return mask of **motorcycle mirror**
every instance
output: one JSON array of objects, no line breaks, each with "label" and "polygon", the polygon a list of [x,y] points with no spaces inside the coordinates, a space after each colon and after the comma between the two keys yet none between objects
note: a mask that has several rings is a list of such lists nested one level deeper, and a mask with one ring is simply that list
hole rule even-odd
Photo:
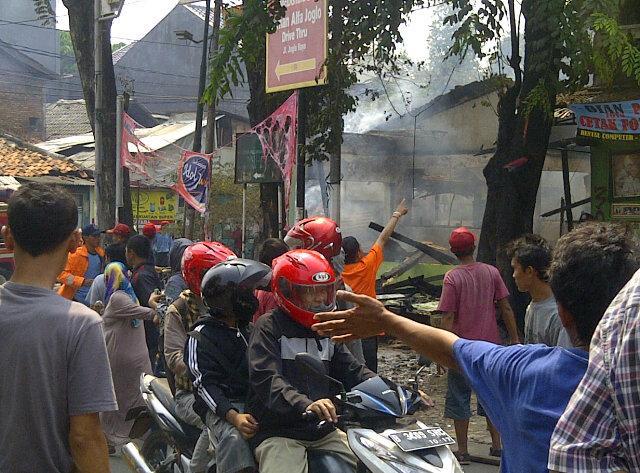
[{"label": "motorcycle mirror", "polygon": [[420,377],[422,373],[427,367],[429,365],[421,365],[419,369],[416,371],[415,376],[413,380],[412,389],[417,392],[419,388],[419,383]]}]

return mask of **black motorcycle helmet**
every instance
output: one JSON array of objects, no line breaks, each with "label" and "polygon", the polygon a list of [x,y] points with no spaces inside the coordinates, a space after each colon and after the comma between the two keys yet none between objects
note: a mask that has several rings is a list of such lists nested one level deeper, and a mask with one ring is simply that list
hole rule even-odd
[{"label": "black motorcycle helmet", "polygon": [[203,301],[212,316],[216,317],[232,312],[240,325],[245,325],[250,321],[258,306],[258,301],[254,294],[255,289],[269,288],[271,277],[271,268],[261,263],[246,259],[233,259],[218,264],[207,271],[202,280],[201,287],[201,293]]}]

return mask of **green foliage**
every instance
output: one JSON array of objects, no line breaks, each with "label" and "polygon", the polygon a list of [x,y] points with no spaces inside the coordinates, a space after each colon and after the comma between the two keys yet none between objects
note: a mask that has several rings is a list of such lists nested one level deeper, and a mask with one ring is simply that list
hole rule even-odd
[{"label": "green foliage", "polygon": [[[211,221],[217,224],[235,224],[240,223],[240,218],[242,214],[242,186],[238,185],[234,183],[234,167],[230,164],[222,164],[214,165],[212,169],[212,178],[211,187],[212,197],[215,204],[211,208]],[[258,186],[248,186],[247,193],[247,221],[249,226],[260,221],[259,196]]]},{"label": "green foliage", "polygon": [[60,44],[61,66],[61,74],[78,74],[77,63],[76,65],[75,54],[69,30],[68,32],[61,30],[58,32]]},{"label": "green foliage", "polygon": [[527,95],[524,101],[523,101],[521,109],[524,116],[530,117],[534,110],[538,110],[542,111],[544,115],[551,119],[553,117],[554,109],[554,104],[551,103],[549,95],[549,89],[543,80],[540,80],[534,88]]},{"label": "green foliage", "polygon": [[113,52],[115,52],[124,47],[127,46],[127,43],[121,42],[117,42],[119,43],[113,43],[111,46],[112,53]]},{"label": "green foliage", "polygon": [[603,13],[593,13],[593,28],[597,35],[597,47],[594,52],[594,65],[601,80],[609,86],[613,84],[617,72],[621,69],[626,76],[634,79],[640,86],[640,48],[634,44],[630,35],[622,29],[616,20]]}]

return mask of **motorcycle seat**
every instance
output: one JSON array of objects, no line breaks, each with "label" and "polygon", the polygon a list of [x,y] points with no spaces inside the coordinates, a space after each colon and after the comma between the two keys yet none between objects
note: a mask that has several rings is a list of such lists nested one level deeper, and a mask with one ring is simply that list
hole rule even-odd
[{"label": "motorcycle seat", "polygon": [[175,401],[173,396],[168,386],[161,382],[159,378],[157,378],[152,380],[149,386],[151,391],[156,397],[163,405],[174,417],[176,416],[175,409]]}]

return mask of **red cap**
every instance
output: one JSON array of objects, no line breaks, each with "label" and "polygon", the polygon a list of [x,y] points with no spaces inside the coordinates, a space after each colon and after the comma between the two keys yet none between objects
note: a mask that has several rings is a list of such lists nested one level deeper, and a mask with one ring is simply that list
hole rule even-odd
[{"label": "red cap", "polygon": [[156,237],[155,236],[157,232],[156,226],[152,223],[148,223],[143,226],[143,230],[142,231],[143,235],[150,239],[154,237]]},{"label": "red cap", "polygon": [[469,231],[466,227],[459,227],[452,232],[449,241],[450,246],[451,250],[454,254],[467,252],[474,247],[475,243],[475,237],[473,233]]},{"label": "red cap", "polygon": [[128,236],[132,233],[130,228],[127,224],[119,223],[113,228],[105,231],[105,233],[110,234],[121,236],[125,236],[124,237]]}]

